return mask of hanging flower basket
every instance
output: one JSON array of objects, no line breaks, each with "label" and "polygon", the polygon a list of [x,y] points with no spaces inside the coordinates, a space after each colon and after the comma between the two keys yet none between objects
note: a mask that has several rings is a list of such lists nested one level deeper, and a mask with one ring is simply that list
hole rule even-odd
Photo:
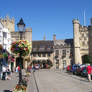
[{"label": "hanging flower basket", "polygon": [[11,48],[11,52],[15,54],[20,54],[20,52],[22,56],[26,56],[27,55],[31,52],[31,48],[32,48],[30,43],[28,41],[24,40],[21,40],[13,42]]}]

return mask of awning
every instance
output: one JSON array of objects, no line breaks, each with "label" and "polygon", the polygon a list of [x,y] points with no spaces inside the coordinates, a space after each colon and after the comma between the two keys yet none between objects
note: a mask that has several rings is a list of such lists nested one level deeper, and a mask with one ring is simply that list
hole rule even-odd
[{"label": "awning", "polygon": [[48,60],[48,58],[46,57],[37,57],[32,60]]}]

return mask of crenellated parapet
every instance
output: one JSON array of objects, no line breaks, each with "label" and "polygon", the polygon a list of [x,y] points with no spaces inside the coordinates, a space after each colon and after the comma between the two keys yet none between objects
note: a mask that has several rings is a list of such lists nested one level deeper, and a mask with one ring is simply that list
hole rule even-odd
[{"label": "crenellated parapet", "polygon": [[2,23],[4,27],[9,29],[10,33],[11,32],[13,31],[14,33],[15,29],[15,19],[13,18],[9,18],[9,16],[4,17],[6,18],[0,18],[0,22]]}]

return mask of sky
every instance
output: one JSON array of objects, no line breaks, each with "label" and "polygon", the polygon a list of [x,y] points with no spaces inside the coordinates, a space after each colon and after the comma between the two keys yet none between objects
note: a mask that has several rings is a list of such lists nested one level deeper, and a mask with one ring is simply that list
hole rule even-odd
[{"label": "sky", "polygon": [[57,40],[64,39],[68,39],[73,38],[73,27],[72,20],[75,19],[79,19],[81,25],[82,24],[83,26],[84,16],[84,10],[85,12],[85,17],[87,27],[89,24],[90,26],[90,19],[92,16],[92,0],[0,0],[0,17],[5,18],[6,15],[10,16],[10,18],[14,17],[15,19],[15,29],[17,32],[17,24],[22,16],[24,22],[26,25],[26,27],[32,27],[32,40],[43,40],[44,35],[46,36],[46,40],[52,40],[53,38],[53,34],[56,34],[56,38]]}]

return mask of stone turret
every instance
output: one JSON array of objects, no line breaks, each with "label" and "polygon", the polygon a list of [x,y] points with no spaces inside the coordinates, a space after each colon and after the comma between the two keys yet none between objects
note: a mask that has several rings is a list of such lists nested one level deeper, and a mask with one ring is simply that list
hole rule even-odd
[{"label": "stone turret", "polygon": [[92,17],[90,20],[91,25],[90,23],[90,26],[88,26],[89,34],[88,35],[89,39],[88,44],[89,42],[89,54],[91,58],[91,64],[92,62]]},{"label": "stone turret", "polygon": [[15,22],[14,18],[10,19],[9,16],[7,16],[3,19],[4,18],[0,18],[0,21],[6,29],[7,27],[10,32],[14,32],[15,30]]},{"label": "stone turret", "polygon": [[75,64],[79,64],[78,63],[82,64],[82,61],[80,53],[80,49],[79,36],[80,35],[79,32],[79,27],[80,23],[79,25],[79,20],[73,20],[73,30],[74,34],[73,32],[74,36],[73,34],[74,38],[74,58]]}]

